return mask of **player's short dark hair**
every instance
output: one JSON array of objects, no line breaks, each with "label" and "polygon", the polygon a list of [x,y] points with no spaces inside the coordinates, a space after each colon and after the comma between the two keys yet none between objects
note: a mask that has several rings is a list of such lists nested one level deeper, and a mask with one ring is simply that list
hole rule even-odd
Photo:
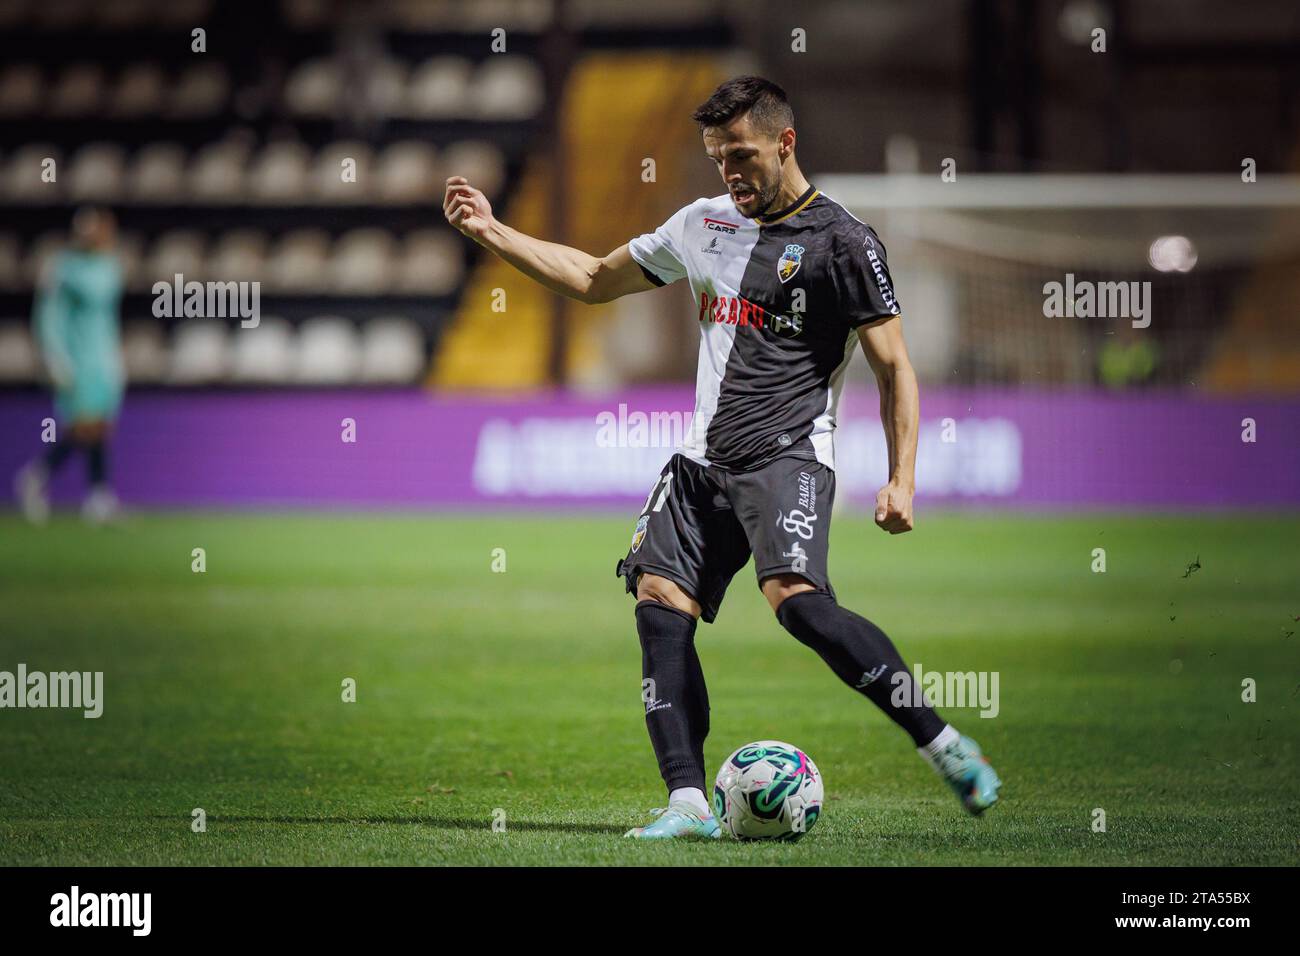
[{"label": "player's short dark hair", "polygon": [[794,125],[794,115],[784,90],[778,85],[762,77],[749,75],[732,78],[721,84],[692,114],[692,119],[699,124],[701,129],[722,126],[747,113],[755,128],[774,138],[784,129]]}]

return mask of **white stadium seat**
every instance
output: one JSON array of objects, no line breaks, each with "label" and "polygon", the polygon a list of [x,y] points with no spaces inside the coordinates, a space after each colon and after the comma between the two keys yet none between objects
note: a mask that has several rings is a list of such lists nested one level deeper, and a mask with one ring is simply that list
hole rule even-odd
[{"label": "white stadium seat", "polygon": [[46,87],[44,78],[39,67],[31,64],[11,64],[0,75],[0,117],[14,117],[34,115],[39,112]]},{"label": "white stadium seat", "polygon": [[265,269],[266,283],[269,290],[277,292],[291,292],[317,289],[326,282],[330,244],[329,235],[322,230],[305,229],[289,232],[274,243],[268,255]]},{"label": "white stadium seat", "polygon": [[372,66],[365,75],[365,102],[366,112],[385,117],[397,114],[402,111],[407,89],[407,69],[399,60],[383,59]]},{"label": "white stadium seat", "polygon": [[379,198],[387,203],[401,203],[411,201],[426,201],[441,198],[443,191],[435,149],[429,144],[419,141],[404,141],[394,143],[385,148],[378,158],[376,176]]},{"label": "white stadium seat", "polygon": [[186,152],[180,145],[173,143],[153,143],[143,147],[135,157],[127,176],[127,193],[133,199],[152,202],[174,202],[182,199],[185,192],[185,174]]},{"label": "white stadium seat", "polygon": [[397,267],[395,286],[399,291],[413,294],[444,295],[454,290],[463,278],[464,271],[463,248],[458,236],[447,230],[430,230],[414,231],[406,237]]},{"label": "white stadium seat", "polygon": [[456,56],[438,56],[424,61],[412,72],[403,107],[407,115],[423,119],[440,119],[464,117],[470,114],[470,86],[473,67],[467,58]]},{"label": "white stadium seat", "polygon": [[299,332],[295,376],[295,380],[303,384],[344,384],[354,381],[359,369],[359,345],[355,328],[347,319],[335,316],[322,316],[304,322]]},{"label": "white stadium seat", "polygon": [[232,138],[209,144],[200,149],[194,159],[188,177],[192,194],[199,199],[209,201],[235,201],[242,198],[245,168],[251,150],[246,142]]},{"label": "white stadium seat", "polygon": [[67,171],[69,195],[74,201],[100,201],[111,200],[121,195],[124,189],[126,160],[123,148],[115,143],[91,143],[81,148],[71,160]]},{"label": "white stadium seat", "polygon": [[224,68],[214,63],[188,67],[176,81],[169,100],[167,114],[174,118],[203,118],[219,113],[224,107],[229,95],[230,80]]},{"label": "white stadium seat", "polygon": [[230,377],[232,381],[243,383],[282,383],[291,380],[295,369],[295,352],[293,331],[291,326],[284,318],[265,316],[255,328],[238,328],[233,331],[233,347]]},{"label": "white stadium seat", "polygon": [[22,259],[19,240],[16,235],[9,233],[0,233],[0,289],[14,289],[22,287],[23,281]]},{"label": "white stadium seat", "polygon": [[102,68],[94,64],[78,64],[66,68],[58,77],[51,92],[47,109],[50,115],[58,117],[72,117],[87,116],[96,112],[102,104],[105,81]]},{"label": "white stadium seat", "polygon": [[306,198],[307,166],[310,156],[309,150],[301,143],[289,141],[270,143],[250,166],[247,173],[247,187],[256,201],[288,204],[298,202]]},{"label": "white stadium seat", "polygon": [[39,376],[41,371],[41,361],[30,333],[28,323],[21,320],[13,320],[0,323],[0,382],[10,383],[35,381]]},{"label": "white stadium seat", "polygon": [[377,384],[408,384],[418,379],[425,369],[425,356],[424,337],[419,327],[409,319],[402,317],[383,317],[370,320],[363,325],[359,377],[362,382]]},{"label": "white stadium seat", "polygon": [[495,198],[504,182],[505,166],[500,150],[490,142],[473,140],[456,141],[443,152],[442,166],[448,175],[463,175],[484,192],[489,199]]},{"label": "white stadium seat", "polygon": [[122,340],[123,357],[128,381],[132,383],[154,384],[163,381],[168,371],[169,357],[161,324],[155,320],[137,320],[126,321],[123,329]]},{"label": "white stadium seat", "polygon": [[341,77],[337,64],[327,58],[319,58],[302,62],[293,70],[286,84],[285,93],[286,102],[292,112],[305,116],[329,116],[335,112],[341,93]]},{"label": "white stadium seat", "polygon": [[[10,198],[39,202],[57,202],[63,192],[62,161],[62,151],[49,144],[37,143],[21,146],[8,156],[5,162],[5,171],[0,188],[6,188]],[[47,182],[42,179],[44,159],[54,159],[56,172],[59,174],[54,182]]]},{"label": "white stadium seat", "polygon": [[161,113],[168,83],[161,69],[156,64],[137,64],[129,67],[124,71],[110,97],[108,108],[110,115],[122,117],[139,117]]},{"label": "white stadium seat", "polygon": [[544,99],[544,77],[535,62],[527,57],[508,55],[488,56],[476,71],[470,86],[472,111],[477,118],[491,120],[521,120],[531,118],[540,110]]},{"label": "white stadium seat", "polygon": [[333,291],[343,294],[374,294],[386,291],[390,285],[395,257],[395,246],[392,235],[383,229],[364,228],[350,231],[342,236],[335,245],[328,269]]},{"label": "white stadium seat", "polygon": [[[368,201],[374,193],[376,173],[372,151],[367,144],[356,141],[339,141],[330,144],[320,151],[313,162],[310,177],[310,188],[315,199],[333,203],[356,203]],[[344,181],[344,160],[352,160],[351,168],[354,174],[349,176],[350,181]]]},{"label": "white stadium seat", "polygon": [[185,282],[205,280],[204,255],[206,241],[203,235],[193,230],[179,229],[166,232],[156,238],[141,267],[144,285],[150,288],[158,281],[172,283],[176,274],[182,274]]},{"label": "white stadium seat", "polygon": [[264,277],[268,244],[266,234],[254,229],[236,229],[222,234],[210,250],[205,269],[207,275],[216,281],[260,281]]},{"label": "white stadium seat", "polygon": [[176,328],[171,353],[171,360],[166,379],[173,384],[193,385],[214,383],[224,380],[229,370],[229,330],[223,320],[210,318],[195,318],[182,321]]}]

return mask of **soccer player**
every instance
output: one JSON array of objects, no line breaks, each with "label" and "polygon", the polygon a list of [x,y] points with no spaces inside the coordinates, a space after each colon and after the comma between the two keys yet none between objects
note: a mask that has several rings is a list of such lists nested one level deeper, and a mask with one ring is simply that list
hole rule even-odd
[{"label": "soccer player", "polygon": [[117,513],[117,500],[108,480],[107,441],[123,397],[125,379],[120,352],[119,313],[123,282],[120,263],[113,251],[116,235],[116,221],[109,210],[89,207],[77,211],[72,223],[73,245],[56,256],[43,279],[36,298],[33,320],[35,334],[54,388],[54,402],[59,431],[49,451],[20,469],[15,484],[21,510],[28,519],[39,524],[49,516],[48,483],[51,476],[77,448],[85,452],[90,489],[83,503],[83,516],[93,523],[104,523]]},{"label": "soccer player", "polygon": [[651,697],[646,703],[646,723],[670,799],[655,821],[627,832],[634,838],[718,837],[721,831],[705,794],[704,742],[709,729],[709,702],[694,637],[698,619],[713,622],[730,580],[753,553],[759,587],[783,628],[819,654],[839,678],[871,700],[901,727],[973,815],[994,805],[1001,782],[975,742],[949,726],[913,688],[908,668],[887,636],[870,621],[839,605],[827,573],[829,525],[835,488],[833,433],[843,375],[858,342],[877,379],[889,460],[889,479],[876,498],[875,522],[890,535],[910,531],[919,412],[917,382],[907,354],[884,247],[876,233],[806,181],[796,161],[793,113],[782,88],[758,76],[725,81],[694,113],[706,153],[724,180],[726,194],[690,203],[652,233],[639,236],[602,258],[523,234],[497,221],[483,195],[462,177],[448,178],[443,210],[450,223],[547,288],[584,302],[598,303],[686,278],[696,299],[701,332],[696,403],[689,433],[652,488],[635,527],[630,550],[615,568],[637,599],[635,615]]}]

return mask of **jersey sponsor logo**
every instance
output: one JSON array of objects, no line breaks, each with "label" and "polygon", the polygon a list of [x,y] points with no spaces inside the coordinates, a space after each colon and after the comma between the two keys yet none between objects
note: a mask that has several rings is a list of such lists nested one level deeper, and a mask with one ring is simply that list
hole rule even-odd
[{"label": "jersey sponsor logo", "polygon": [[718,248],[718,240],[716,236],[714,236],[708,246],[701,247],[701,252],[707,254],[720,255],[722,254],[722,250]]},{"label": "jersey sponsor logo", "polygon": [[802,263],[802,256],[805,251],[804,247],[797,244],[788,244],[776,264],[778,276],[781,282],[785,283],[797,273]]},{"label": "jersey sponsor logo", "polygon": [[711,296],[701,292],[698,321],[758,328],[767,330],[776,335],[787,338],[797,337],[803,330],[805,316],[794,314],[789,316],[772,314],[741,296]]},{"label": "jersey sponsor logo", "polygon": [[867,257],[871,265],[877,285],[885,305],[892,314],[898,314],[899,308],[890,284],[886,278],[881,260],[873,247],[873,243],[868,236],[863,245],[870,244],[866,251]]},{"label": "jersey sponsor logo", "polygon": [[735,235],[739,227],[735,224],[720,220],[709,218],[703,219],[703,227],[708,230],[719,232],[729,235]]}]

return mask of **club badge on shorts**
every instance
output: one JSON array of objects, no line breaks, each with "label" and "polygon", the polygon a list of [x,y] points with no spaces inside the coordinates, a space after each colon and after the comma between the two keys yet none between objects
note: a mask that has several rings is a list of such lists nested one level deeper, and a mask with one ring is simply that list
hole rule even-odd
[{"label": "club badge on shorts", "polygon": [[797,244],[787,244],[783,254],[777,262],[777,270],[780,281],[784,283],[794,276],[800,267],[805,248]]},{"label": "club badge on shorts", "polygon": [[641,516],[638,521],[632,538],[631,547],[632,553],[636,553],[644,540],[650,515],[646,514]]}]

